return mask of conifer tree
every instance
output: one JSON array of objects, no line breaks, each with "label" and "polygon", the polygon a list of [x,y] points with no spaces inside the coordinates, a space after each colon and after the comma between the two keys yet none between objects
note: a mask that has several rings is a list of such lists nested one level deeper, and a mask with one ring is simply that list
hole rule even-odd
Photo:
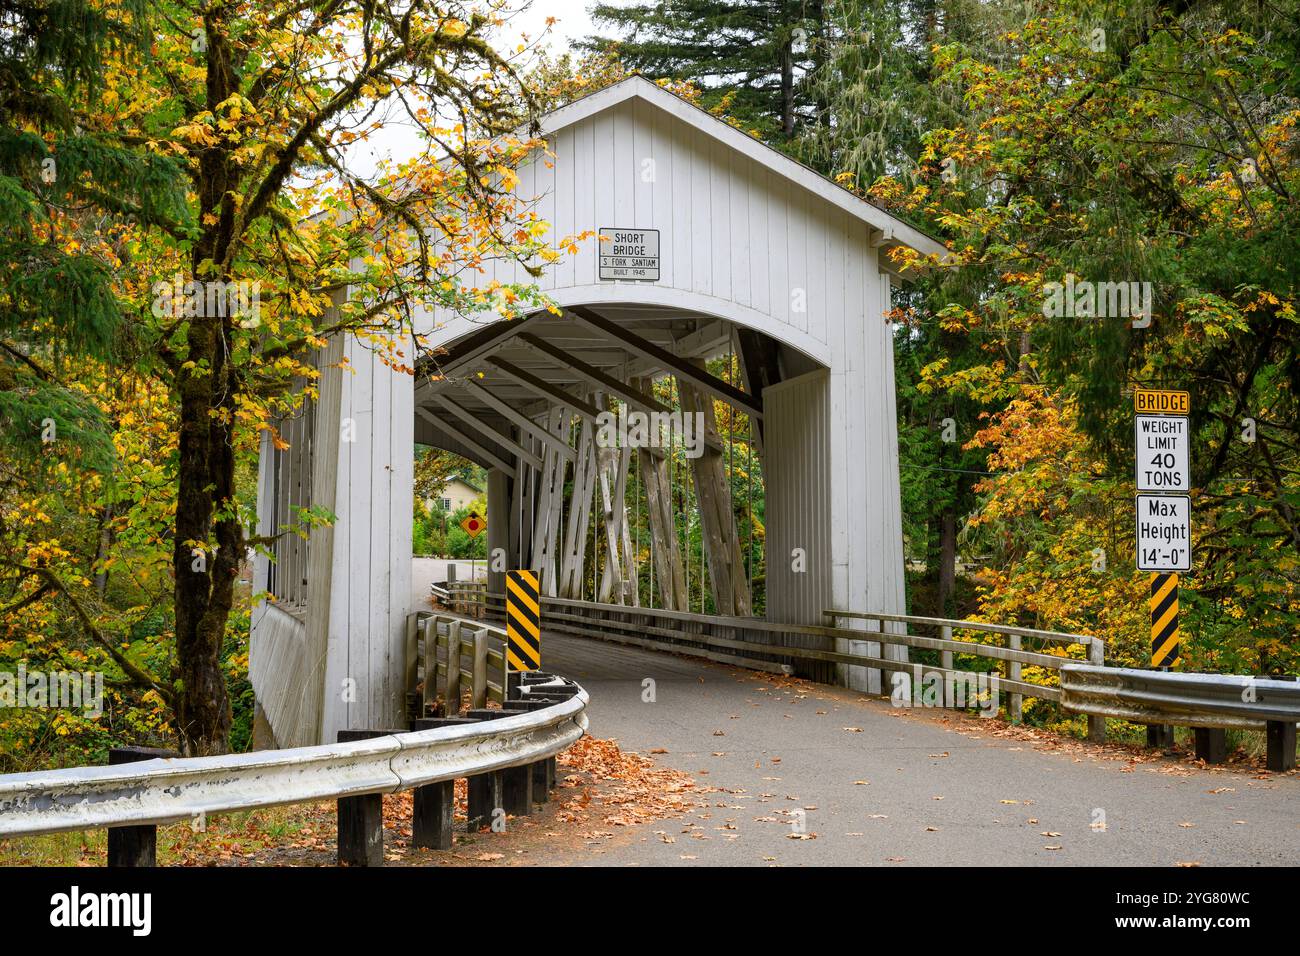
[{"label": "conifer tree", "polygon": [[668,78],[693,81],[706,90],[702,104],[709,108],[725,103],[728,115],[765,137],[790,140],[799,125],[818,121],[819,108],[806,89],[807,77],[816,71],[818,43],[823,23],[822,0],[665,0],[621,6],[600,2],[592,9],[593,20],[623,33],[619,38],[595,37],[581,45],[592,50],[613,47],[627,67],[655,79]]}]

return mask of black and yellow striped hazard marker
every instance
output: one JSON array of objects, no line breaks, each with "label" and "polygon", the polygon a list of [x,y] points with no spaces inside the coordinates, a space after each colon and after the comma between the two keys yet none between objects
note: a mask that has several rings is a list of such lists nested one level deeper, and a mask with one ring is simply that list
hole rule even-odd
[{"label": "black and yellow striped hazard marker", "polygon": [[1178,595],[1179,574],[1156,572],[1151,575],[1151,594],[1149,601],[1151,628],[1151,666],[1156,667],[1173,667],[1180,662],[1180,635],[1178,625],[1179,600]]},{"label": "black and yellow striped hazard marker", "polygon": [[506,653],[508,671],[531,671],[541,669],[540,607],[538,577],[536,572],[527,570],[514,570],[507,573],[506,626],[508,638]]}]

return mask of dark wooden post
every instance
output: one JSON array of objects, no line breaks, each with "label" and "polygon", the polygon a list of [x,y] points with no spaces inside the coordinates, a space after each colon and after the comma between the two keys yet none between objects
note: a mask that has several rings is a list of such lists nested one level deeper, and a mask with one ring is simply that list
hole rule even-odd
[{"label": "dark wooden post", "polygon": [[1294,769],[1296,765],[1297,727],[1296,723],[1288,721],[1266,721],[1266,736],[1267,748],[1266,765],[1268,770],[1281,773]]},{"label": "dark wooden post", "polygon": [[[549,799],[547,765],[555,758],[544,758],[532,763],[505,770],[505,807],[508,813],[523,815],[530,813],[534,802],[545,803]],[[556,701],[531,698],[516,700],[508,700],[503,706],[503,710],[516,713],[525,713],[543,709],[553,705]]]},{"label": "dark wooden post", "polygon": [[[452,849],[453,843],[454,807],[454,779],[415,787],[413,794],[412,838],[413,846],[444,850]],[[475,723],[474,719],[455,717],[418,719],[414,723],[413,730],[417,731]]]},{"label": "dark wooden post", "polygon": [[[1174,725],[1166,724],[1148,724],[1146,733],[1147,745],[1153,748],[1165,750],[1173,749],[1175,742]],[[1172,669],[1166,665],[1152,667],[1151,670],[1163,672],[1168,672]],[[1176,583],[1175,585],[1175,600],[1176,598]]]},{"label": "dark wooden post", "polygon": [[[478,774],[468,778],[468,804],[467,811],[469,831],[473,832],[483,825],[490,825],[496,810],[504,810],[504,786],[503,771],[498,770]],[[466,711],[465,717],[477,720],[493,720],[511,716],[510,711],[482,708],[474,708]]]},{"label": "dark wooden post", "polygon": [[[383,852],[382,793],[338,798],[336,802],[337,828],[337,863],[344,866],[383,866]],[[401,731],[365,730],[340,730],[337,737],[338,743],[351,742],[389,735]]]},{"label": "dark wooden post", "polygon": [[[154,867],[156,863],[156,825],[127,825],[108,828],[107,847],[107,867]],[[176,752],[165,749],[128,746],[111,748],[109,752],[109,765],[120,765],[159,758],[173,758],[179,756]]]},{"label": "dark wooden post", "polygon": [[1173,748],[1175,742],[1173,726],[1168,724],[1148,724],[1146,731],[1147,746],[1154,748],[1165,750]]},{"label": "dark wooden post", "polygon": [[1209,764],[1217,764],[1225,762],[1227,758],[1226,730],[1219,728],[1206,728],[1196,727],[1194,731],[1196,756]]},{"label": "dark wooden post", "polygon": [[[532,701],[544,699],[553,704],[569,699],[579,693],[579,688],[572,684],[541,687],[530,687],[525,685],[525,693],[522,699]],[[557,773],[556,757],[552,756],[534,765],[534,794],[543,793],[549,798],[549,792],[555,789]]]}]

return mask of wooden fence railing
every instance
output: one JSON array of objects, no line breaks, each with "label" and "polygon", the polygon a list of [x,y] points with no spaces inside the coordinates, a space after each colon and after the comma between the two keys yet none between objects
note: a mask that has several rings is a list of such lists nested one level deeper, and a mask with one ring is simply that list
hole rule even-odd
[{"label": "wooden fence railing", "polygon": [[484,708],[489,700],[501,703],[507,699],[506,663],[504,653],[505,633],[497,627],[447,615],[416,612],[407,616],[405,667],[405,685],[413,718],[455,713],[465,692],[470,692],[470,708]]},{"label": "wooden fence railing", "polygon": [[485,581],[453,581],[433,583],[431,593],[446,609],[458,614],[477,619],[483,619],[485,610],[487,590]]},{"label": "wooden fence railing", "polygon": [[[1004,694],[1008,717],[1019,720],[1024,696],[1060,702],[1060,686],[1025,680],[1025,666],[1058,673],[1063,664],[1082,661],[1104,664],[1104,641],[1091,635],[1068,634],[978,622],[881,613],[826,611],[830,619],[862,620],[876,625],[876,629],[776,623],[754,618],[725,617],[659,609],[613,605],[547,597],[542,600],[543,631],[567,633],[656,650],[680,653],[771,672],[803,671],[820,680],[831,681],[835,665],[849,665],[910,674],[919,680],[936,674],[943,685],[945,706],[951,706],[978,672],[956,666],[956,656],[986,659],[997,672],[999,693]],[[867,652],[872,644],[938,651],[938,665],[898,660]],[[489,593],[486,600],[486,615],[497,618],[502,612],[503,596]],[[1104,719],[1089,717],[1089,737],[1104,739]],[[934,636],[907,632],[911,628],[933,630]],[[1044,652],[1049,645],[1058,652]]]}]

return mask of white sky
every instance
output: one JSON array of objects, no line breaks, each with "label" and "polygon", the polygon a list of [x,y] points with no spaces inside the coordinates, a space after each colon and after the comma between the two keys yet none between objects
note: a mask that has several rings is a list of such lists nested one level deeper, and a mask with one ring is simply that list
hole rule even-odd
[{"label": "white sky", "polygon": [[[535,0],[532,4],[512,17],[508,28],[498,39],[498,49],[514,47],[525,34],[534,42],[545,33],[543,44],[554,54],[563,53],[575,41],[598,32],[587,10],[595,0]],[[375,173],[379,161],[383,159],[399,162],[418,153],[421,143],[403,112],[393,112],[391,122],[365,142],[355,144],[347,153],[348,167],[355,173],[368,178]],[[553,16],[556,22],[547,33],[546,19]]]}]

